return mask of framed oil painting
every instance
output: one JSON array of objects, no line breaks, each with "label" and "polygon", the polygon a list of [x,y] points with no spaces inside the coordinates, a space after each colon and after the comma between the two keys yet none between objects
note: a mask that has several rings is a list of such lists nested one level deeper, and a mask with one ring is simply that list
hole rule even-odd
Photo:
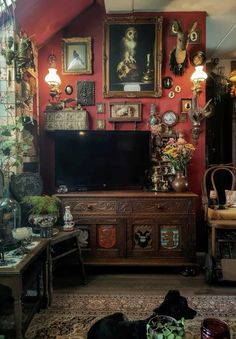
[{"label": "framed oil painting", "polygon": [[63,57],[62,64],[63,64],[62,71],[63,74],[92,74],[92,62],[91,41],[91,37],[84,37],[82,38],[78,37],[73,38],[67,38],[63,39],[62,46],[62,59]]},{"label": "framed oil painting", "polygon": [[109,119],[107,119],[111,122],[130,122],[141,121],[141,102],[113,102],[109,104],[110,109],[109,114]]},{"label": "framed oil painting", "polygon": [[104,62],[103,73],[103,91],[104,97],[160,97],[162,93],[161,68],[162,60],[162,17],[145,18],[129,17],[110,17],[105,21],[104,28],[104,43],[103,58]]}]

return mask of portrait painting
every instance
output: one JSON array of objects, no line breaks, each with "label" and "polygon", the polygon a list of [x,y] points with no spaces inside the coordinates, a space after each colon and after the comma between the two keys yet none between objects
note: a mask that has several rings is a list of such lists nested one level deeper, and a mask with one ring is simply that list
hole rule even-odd
[{"label": "portrait painting", "polygon": [[81,38],[77,38],[71,38],[63,39],[62,48],[63,65],[62,69],[62,73],[65,74],[69,73],[70,74],[92,74],[92,64],[91,41],[91,37],[87,37]]},{"label": "portrait painting", "polygon": [[162,93],[161,88],[161,61],[162,57],[161,53],[162,39],[162,18],[136,18],[122,18],[109,18],[105,21],[104,32],[104,51],[103,55],[104,65],[103,69],[104,73],[103,75],[104,97],[160,97]]}]

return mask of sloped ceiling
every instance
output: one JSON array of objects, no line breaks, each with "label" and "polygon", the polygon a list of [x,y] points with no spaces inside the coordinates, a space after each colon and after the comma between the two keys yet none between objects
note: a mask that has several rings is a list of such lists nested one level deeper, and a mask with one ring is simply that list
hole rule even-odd
[{"label": "sloped ceiling", "polygon": [[15,14],[18,22],[23,30],[30,36],[35,43],[38,48],[45,44],[50,38],[77,17],[81,14],[87,9],[94,4],[95,0],[16,0],[16,9]]},{"label": "sloped ceiling", "polygon": [[98,2],[101,6],[105,6],[106,13],[154,12],[203,11],[207,11],[206,31],[207,58],[236,59],[236,0],[200,0],[196,1],[188,0],[16,0],[16,17],[20,25],[34,41],[38,48],[45,44],[51,37],[94,4]]}]

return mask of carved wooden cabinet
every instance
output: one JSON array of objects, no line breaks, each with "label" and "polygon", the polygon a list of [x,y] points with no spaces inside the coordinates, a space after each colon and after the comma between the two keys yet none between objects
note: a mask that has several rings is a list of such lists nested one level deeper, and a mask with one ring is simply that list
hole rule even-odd
[{"label": "carved wooden cabinet", "polygon": [[195,201],[197,195],[193,193],[170,193],[126,191],[111,191],[109,192],[86,192],[58,194],[62,201],[64,206],[69,205],[75,221],[78,226],[84,231],[81,234],[81,241],[84,260],[86,264],[109,265],[142,265],[165,266],[181,266],[194,265],[196,258],[196,233],[195,216],[196,212]]}]

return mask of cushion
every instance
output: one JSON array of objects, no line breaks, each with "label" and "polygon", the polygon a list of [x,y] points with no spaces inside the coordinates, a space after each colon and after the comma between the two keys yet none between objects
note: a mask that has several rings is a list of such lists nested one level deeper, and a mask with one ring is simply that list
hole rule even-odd
[{"label": "cushion", "polygon": [[232,190],[225,190],[226,204],[227,207],[236,207],[236,191]]},{"label": "cushion", "polygon": [[211,220],[236,220],[236,208],[217,209],[216,210],[209,208],[208,209],[208,219]]}]

